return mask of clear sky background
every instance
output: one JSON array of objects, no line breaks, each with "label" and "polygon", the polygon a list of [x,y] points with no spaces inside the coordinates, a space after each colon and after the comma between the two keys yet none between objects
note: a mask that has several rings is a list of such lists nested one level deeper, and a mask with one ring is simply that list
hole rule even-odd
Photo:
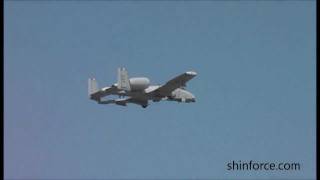
[{"label": "clear sky background", "polygon": [[[315,178],[316,114],[315,98],[316,92],[316,46],[315,1],[172,1],[137,1],[93,1],[5,1],[4,7],[4,178],[137,178],[250,178],[254,179],[289,178]],[[163,83],[176,75],[194,69],[199,75],[189,82],[187,88],[196,95],[197,102],[189,104],[170,102],[152,103],[146,110],[132,103],[126,107],[111,105],[99,105],[87,98],[87,79],[94,76],[102,87],[116,82],[116,68],[126,66],[130,76],[147,76],[155,84]],[[227,171],[227,164],[233,160],[267,162],[300,162],[301,171]]]}]

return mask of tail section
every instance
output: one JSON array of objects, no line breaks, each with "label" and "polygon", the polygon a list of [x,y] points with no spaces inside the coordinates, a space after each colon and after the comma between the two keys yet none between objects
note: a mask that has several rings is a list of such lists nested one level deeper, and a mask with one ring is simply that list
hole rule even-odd
[{"label": "tail section", "polygon": [[97,81],[93,78],[89,78],[88,83],[88,94],[90,98],[91,96],[91,95],[99,91]]},{"label": "tail section", "polygon": [[118,89],[127,90],[125,91],[130,91],[131,89],[130,85],[127,70],[126,72],[125,68],[118,68]]}]

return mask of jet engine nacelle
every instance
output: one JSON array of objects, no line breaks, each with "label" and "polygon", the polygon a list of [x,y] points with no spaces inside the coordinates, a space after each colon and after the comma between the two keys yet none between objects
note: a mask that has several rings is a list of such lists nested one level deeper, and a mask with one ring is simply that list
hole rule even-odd
[{"label": "jet engine nacelle", "polygon": [[136,78],[130,78],[129,81],[131,89],[131,90],[136,91],[140,91],[145,89],[149,87],[150,83],[150,80],[148,78],[142,77],[138,77]]}]

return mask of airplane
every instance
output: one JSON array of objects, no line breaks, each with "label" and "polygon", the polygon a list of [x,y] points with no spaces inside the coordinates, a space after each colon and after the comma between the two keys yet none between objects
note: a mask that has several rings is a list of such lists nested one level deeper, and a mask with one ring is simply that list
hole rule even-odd
[{"label": "airplane", "polygon": [[[109,87],[105,87],[100,89],[99,90],[97,82],[95,78],[89,78],[88,83],[88,94],[90,99],[95,101],[99,104],[114,104],[123,106],[127,106],[127,103],[133,103],[141,106],[145,108],[149,105],[149,101],[158,102],[162,100],[181,102],[188,103],[195,102],[195,96],[190,92],[185,89],[187,82],[197,75],[197,73],[193,71],[188,71],[170,80],[163,85],[150,85],[150,80],[145,77],[138,77],[128,78],[128,73],[126,69],[122,67],[123,68],[118,68],[117,78],[117,82]],[[120,99],[107,100],[103,100],[104,97],[109,95],[118,95]]]}]

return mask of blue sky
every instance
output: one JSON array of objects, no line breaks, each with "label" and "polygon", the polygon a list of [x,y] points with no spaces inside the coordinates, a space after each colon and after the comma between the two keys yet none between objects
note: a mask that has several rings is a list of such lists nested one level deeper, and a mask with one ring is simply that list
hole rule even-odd
[{"label": "blue sky", "polygon": [[[250,178],[254,179],[291,178],[315,178],[316,115],[315,96],[316,34],[315,1],[180,1],[137,1],[93,1],[4,1],[4,178],[100,178],[104,179],[119,178]],[[125,66],[129,72],[129,76],[147,76],[155,84],[163,83],[174,76],[189,70],[195,70],[198,74],[186,87],[197,97],[197,102],[192,104],[169,102],[152,103],[147,109],[132,104],[127,107],[111,105],[99,105],[87,98],[87,79],[95,76],[101,86],[113,84],[116,80],[116,67]],[[299,162],[302,166],[301,171],[226,171],[226,164],[232,160],[268,162]]]}]

